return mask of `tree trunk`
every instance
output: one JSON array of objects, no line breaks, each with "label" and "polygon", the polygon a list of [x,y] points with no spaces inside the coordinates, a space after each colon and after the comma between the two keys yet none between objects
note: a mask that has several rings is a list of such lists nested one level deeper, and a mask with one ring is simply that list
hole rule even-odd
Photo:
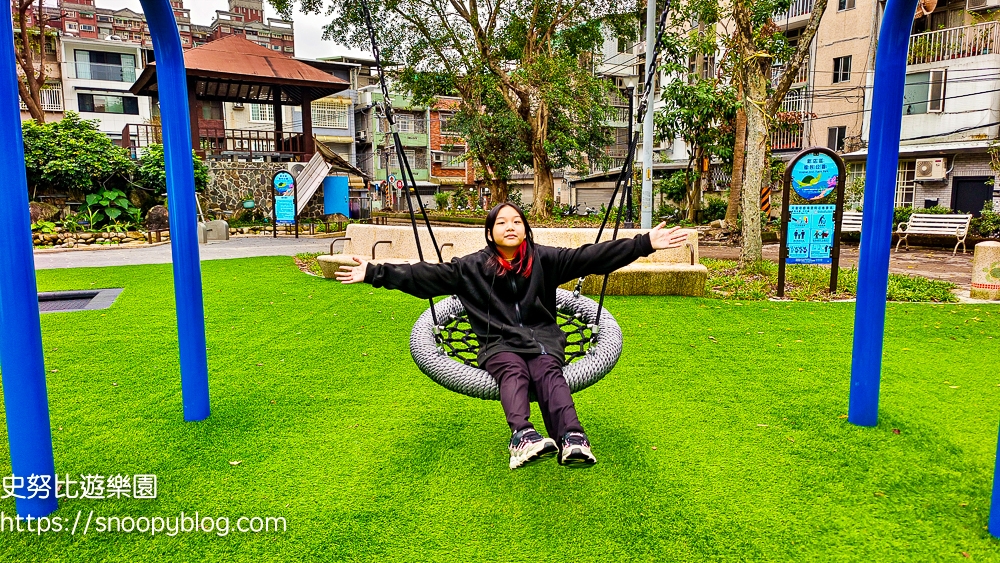
[{"label": "tree trunk", "polygon": [[491,200],[490,204],[491,208],[496,205],[507,202],[509,198],[509,190],[508,181],[504,179],[492,179],[490,182]]},{"label": "tree trunk", "polygon": [[533,169],[534,173],[533,200],[531,214],[532,218],[549,218],[551,215],[548,203],[553,201],[554,182],[552,170],[548,160],[548,156],[541,141],[532,144]]},{"label": "tree trunk", "polygon": [[689,175],[688,177],[686,198],[688,207],[687,212],[687,219],[693,223],[696,223],[697,217],[697,212],[700,208],[700,194],[702,179],[702,173],[704,154],[704,149],[698,146],[695,151],[694,163],[697,165],[696,172],[693,178]]},{"label": "tree trunk", "polygon": [[766,80],[758,64],[751,64],[747,70],[746,126],[747,130],[745,166],[746,170],[742,192],[743,221],[742,226],[742,246],[740,260],[743,266],[762,260],[762,249],[759,194],[764,180],[764,174],[766,170],[768,128],[765,115],[762,108],[766,100]]},{"label": "tree trunk", "polygon": [[[15,53],[18,65],[23,75],[18,78],[18,86],[20,97],[25,104],[31,117],[38,123],[45,123],[45,115],[41,102],[41,91],[45,85],[46,77],[45,57],[46,51],[45,32],[47,28],[48,19],[43,11],[42,0],[19,0],[14,6],[17,11],[15,15],[20,32],[18,38],[15,42]],[[27,13],[35,7],[31,5],[37,1],[37,7],[35,14],[37,22],[38,39],[37,68],[35,64],[36,54],[32,47],[31,34],[27,26]]]},{"label": "tree trunk", "polygon": [[541,102],[531,118],[528,143],[532,154],[534,178],[531,217],[545,219],[551,217],[550,205],[554,200],[554,183],[552,171],[545,144],[547,138],[548,118],[548,109],[545,103]]},{"label": "tree trunk", "polygon": [[[729,198],[725,220],[728,228],[731,232],[736,232],[740,209],[741,193],[744,181],[744,170],[747,129],[747,116],[742,104],[737,110],[735,124],[735,138],[733,164]],[[743,88],[739,87],[739,98],[743,100]]]}]

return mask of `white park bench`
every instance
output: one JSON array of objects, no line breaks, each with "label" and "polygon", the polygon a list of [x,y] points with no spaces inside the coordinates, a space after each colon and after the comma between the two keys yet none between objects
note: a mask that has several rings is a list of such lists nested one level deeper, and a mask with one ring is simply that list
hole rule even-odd
[{"label": "white park bench", "polygon": [[862,219],[863,213],[859,211],[844,211],[842,215],[842,221],[840,231],[842,233],[855,232],[860,233],[862,229]]},{"label": "white park bench", "polygon": [[948,236],[954,236],[958,238],[952,255],[956,254],[959,245],[963,246],[963,254],[966,250],[965,241],[972,218],[972,214],[913,214],[908,221],[898,225],[896,233],[900,236],[895,249],[898,253],[900,243],[905,242],[908,250],[909,248],[907,237],[912,234]]}]

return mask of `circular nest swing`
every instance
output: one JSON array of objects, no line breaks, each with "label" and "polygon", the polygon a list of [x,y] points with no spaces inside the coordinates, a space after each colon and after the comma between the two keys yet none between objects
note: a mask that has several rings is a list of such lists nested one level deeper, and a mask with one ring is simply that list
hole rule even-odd
[{"label": "circular nest swing", "polygon": [[[457,297],[453,296],[434,304],[435,312],[441,324],[437,339],[431,309],[427,309],[416,322],[411,333],[410,350],[416,365],[430,378],[447,389],[473,397],[489,400],[499,400],[499,388],[494,378],[476,364],[478,344],[463,306]],[[592,326],[586,320],[594,320],[599,304],[588,298],[563,289],[557,289],[558,324],[567,335],[566,362],[563,372],[571,391],[575,393],[597,382],[612,370],[619,358],[622,350],[622,333],[614,317],[605,309],[601,309],[600,328],[596,335],[592,334]]]}]

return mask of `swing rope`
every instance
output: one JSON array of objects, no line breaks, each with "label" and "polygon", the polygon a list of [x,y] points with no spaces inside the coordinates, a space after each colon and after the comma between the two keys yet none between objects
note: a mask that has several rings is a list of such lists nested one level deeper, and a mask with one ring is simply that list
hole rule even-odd
[{"label": "swing rope", "polygon": [[[627,156],[620,171],[607,208],[594,244],[600,243],[603,232],[608,222],[615,199],[621,189],[623,192],[619,202],[618,211],[612,236],[612,240],[617,240],[618,233],[626,200],[632,202],[633,176],[633,163],[640,133],[636,130],[630,140]],[[667,0],[659,16],[655,41],[650,65],[647,73],[644,90],[641,96],[637,111],[638,122],[644,122],[646,112],[651,110],[649,102],[657,69],[657,65],[670,8],[670,1]],[[605,274],[603,279],[598,306],[591,333],[596,336],[599,330],[598,322],[600,318],[610,274]],[[585,277],[578,278],[573,294],[577,296],[581,293]],[[631,205],[626,211],[630,222],[632,218]]]},{"label": "swing rope", "polygon": [[[389,124],[395,152],[399,163],[408,208],[419,260],[425,261],[413,205],[410,194],[410,185],[413,188],[421,214],[439,261],[443,262],[441,251],[436,239],[424,204],[416,190],[416,182],[401,142],[395,120],[370,10],[367,0],[360,0],[379,76],[383,100],[381,108]],[[446,325],[439,323],[433,299],[429,299],[434,338],[441,345],[439,351],[471,367],[475,362],[474,336],[466,316],[451,314]],[[582,357],[586,354],[584,343],[591,343],[597,338],[609,275],[605,273],[596,311],[590,323],[585,323],[580,312],[559,312],[560,327],[570,335],[574,335],[573,341],[579,342],[578,350],[567,352],[568,361]],[[622,191],[612,237],[616,241],[623,213],[627,211],[630,222],[632,209],[624,210],[625,200],[632,201],[633,163],[640,134],[636,131],[630,140],[626,160],[621,169],[596,238],[595,244],[599,243],[609,220],[611,211],[618,193]],[[670,5],[668,0],[658,19],[656,38],[643,92],[637,110],[639,122],[644,121],[649,104]],[[574,300],[580,297],[584,278],[580,277],[572,294]]]},{"label": "swing rope", "polygon": [[[401,142],[392,107],[375,31],[369,6],[367,0],[360,0],[362,5],[376,66],[380,79],[380,85],[383,96],[382,110],[386,117],[392,136],[397,159],[400,164],[400,169],[409,213],[419,259],[422,263],[425,260],[410,192],[411,185],[417,202],[439,262],[443,262],[441,251],[435,237],[423,202],[416,189],[416,182]],[[428,298],[435,326],[438,326],[433,300]]]}]

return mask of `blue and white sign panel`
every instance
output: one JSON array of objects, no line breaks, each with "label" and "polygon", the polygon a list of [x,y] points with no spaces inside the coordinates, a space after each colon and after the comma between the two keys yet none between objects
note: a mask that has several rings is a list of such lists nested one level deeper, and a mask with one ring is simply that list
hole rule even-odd
[{"label": "blue and white sign panel", "polygon": [[822,205],[790,205],[787,238],[787,244],[788,252],[786,261],[790,264],[832,264],[831,252],[833,248],[834,220],[836,205]]},{"label": "blue and white sign panel", "polygon": [[295,200],[294,196],[275,196],[275,206],[276,224],[280,226],[283,225],[295,225]]}]

